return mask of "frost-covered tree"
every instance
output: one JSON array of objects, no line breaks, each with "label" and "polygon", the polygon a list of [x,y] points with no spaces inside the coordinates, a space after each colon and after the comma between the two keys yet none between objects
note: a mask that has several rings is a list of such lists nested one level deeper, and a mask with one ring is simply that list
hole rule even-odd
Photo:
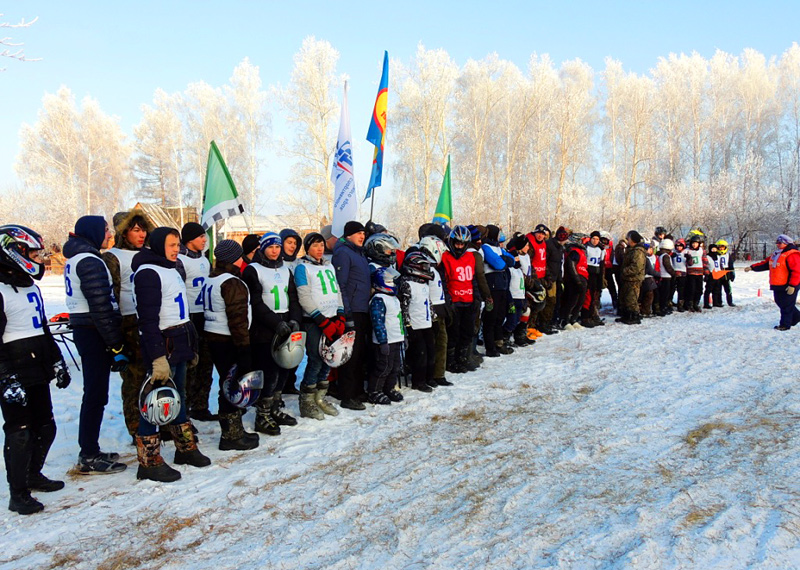
[{"label": "frost-covered tree", "polygon": [[337,75],[336,68],[340,53],[328,42],[308,36],[294,57],[294,66],[289,84],[277,92],[287,121],[293,127],[294,135],[292,142],[283,141],[281,146],[287,156],[293,160],[292,189],[282,189],[280,198],[287,201],[294,209],[304,212],[316,224],[332,219],[332,184],[330,180],[332,154],[335,148],[335,138],[338,127],[339,107],[337,96],[345,78]]},{"label": "frost-covered tree", "polygon": [[[7,21],[3,21],[4,14],[0,13],[0,57],[8,58],[19,61],[39,61],[39,58],[32,59],[27,57],[24,51],[23,43],[17,42],[11,37],[2,35],[5,29],[16,29],[27,28],[33,25],[39,19],[36,17],[32,20],[27,22],[23,19],[16,23],[12,23]],[[5,71],[5,68],[0,68],[0,71]]]}]

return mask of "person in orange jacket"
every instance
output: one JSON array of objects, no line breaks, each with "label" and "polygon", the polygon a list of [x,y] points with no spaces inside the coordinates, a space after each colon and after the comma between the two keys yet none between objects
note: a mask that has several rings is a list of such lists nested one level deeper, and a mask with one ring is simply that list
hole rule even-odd
[{"label": "person in orange jacket", "polygon": [[800,322],[800,310],[796,308],[796,303],[800,281],[800,252],[790,237],[782,233],[776,240],[776,249],[770,257],[760,262],[751,265],[745,268],[745,272],[769,270],[770,288],[773,292],[775,302],[779,307],[781,316],[779,324],[773,328],[780,331],[786,331]]}]

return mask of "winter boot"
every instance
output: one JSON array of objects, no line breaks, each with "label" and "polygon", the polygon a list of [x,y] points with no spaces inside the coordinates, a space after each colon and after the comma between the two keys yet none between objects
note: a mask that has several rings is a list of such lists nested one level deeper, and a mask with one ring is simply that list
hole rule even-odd
[{"label": "winter boot", "polygon": [[33,436],[30,430],[25,429],[5,434],[4,455],[10,492],[9,510],[24,515],[32,514],[43,510],[45,506],[30,495],[30,491],[28,487],[28,479],[33,447]]},{"label": "winter boot", "polygon": [[219,443],[219,450],[237,450],[241,451],[255,449],[259,444],[259,438],[257,433],[248,434],[244,429],[241,412],[236,411],[228,414],[219,413],[219,421],[221,429],[221,437]]},{"label": "winter boot", "polygon": [[53,492],[63,489],[66,484],[62,481],[49,479],[40,472],[43,467],[50,448],[55,438],[56,432],[56,424],[52,421],[36,430],[32,432],[32,448],[28,479],[28,487],[30,491]]},{"label": "winter boot", "polygon": [[677,311],[680,313],[686,312],[685,303],[685,302],[681,300],[682,301],[678,301],[677,306]]},{"label": "winter boot", "polygon": [[301,385],[299,399],[300,417],[311,418],[318,420],[324,420],[324,414],[317,404],[316,399],[316,392],[317,384],[307,386]]},{"label": "winter boot", "polygon": [[391,402],[400,402],[404,400],[402,393],[395,389],[393,389],[388,391],[384,392]]},{"label": "winter boot", "polygon": [[462,371],[458,369],[457,358],[455,352],[455,348],[447,347],[446,366],[446,371],[453,373],[459,373]]},{"label": "winter boot", "polygon": [[699,301],[698,303],[694,303],[692,308],[694,312],[702,312],[702,309],[700,308]]},{"label": "winter boot", "polygon": [[339,413],[338,409],[330,402],[328,401],[326,397],[329,385],[327,381],[317,383],[314,397],[317,408],[326,415],[337,416]]},{"label": "winter boot", "polygon": [[477,366],[476,366],[471,362],[470,357],[471,347],[467,346],[469,347],[464,347],[458,351],[458,365],[460,369],[464,372],[471,372],[477,370]]},{"label": "winter boot", "polygon": [[196,467],[205,467],[211,465],[211,460],[200,452],[197,446],[191,423],[187,422],[176,425],[171,424],[170,429],[174,438],[176,447],[176,451],[174,459],[174,463],[180,465],[190,465]]},{"label": "winter boot", "polygon": [[497,352],[504,355],[513,354],[514,349],[507,344],[503,341],[496,341],[496,346]]},{"label": "winter boot", "polygon": [[165,463],[160,453],[160,438],[158,434],[148,436],[137,436],[137,455],[139,463],[137,474],[137,479],[142,480],[150,480],[160,482],[171,482],[179,480],[182,474]]},{"label": "winter boot", "polygon": [[255,406],[256,411],[255,428],[256,432],[262,433],[273,436],[280,435],[281,431],[279,426],[273,418],[271,414],[273,399],[272,397],[266,397],[262,395]]},{"label": "winter boot", "polygon": [[368,401],[373,404],[378,405],[391,405],[391,400],[387,395],[382,392],[370,392],[368,395]]},{"label": "winter boot", "polygon": [[434,380],[437,384],[439,386],[453,386],[454,384],[446,379],[447,378],[441,377],[443,378],[434,378]]},{"label": "winter boot", "polygon": [[274,396],[272,404],[270,408],[270,415],[277,425],[293,426],[297,425],[297,419],[281,410],[285,405],[281,397],[281,392],[276,392]]}]

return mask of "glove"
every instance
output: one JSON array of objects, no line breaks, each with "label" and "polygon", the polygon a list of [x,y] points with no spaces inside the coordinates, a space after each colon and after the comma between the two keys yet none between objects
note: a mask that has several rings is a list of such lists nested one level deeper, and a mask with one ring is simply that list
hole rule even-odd
[{"label": "glove", "polygon": [[63,359],[62,359],[54,364],[54,373],[56,381],[56,386],[60,389],[64,389],[68,387],[71,381],[71,377],[68,369]]},{"label": "glove", "polygon": [[300,330],[300,325],[297,321],[293,320],[287,321],[292,333]]},{"label": "glove", "polygon": [[728,279],[731,283],[732,282],[735,280],[735,272],[731,271],[732,272],[728,273]]},{"label": "glove", "polygon": [[786,293],[789,295],[793,295],[795,292],[796,288],[793,286],[787,286],[786,289]]},{"label": "glove", "polygon": [[494,307],[493,299],[490,297],[488,297],[485,302],[485,309],[488,313],[489,312],[493,311]]},{"label": "glove", "polygon": [[109,350],[112,354],[113,358],[111,368],[111,372],[121,372],[126,370],[128,366],[129,360],[127,356],[123,353],[124,345],[120,345],[118,348],[110,347],[109,346]]},{"label": "glove", "polygon": [[545,289],[549,289],[552,285],[552,281],[549,278],[545,277],[546,278],[542,278],[542,283],[545,288]]},{"label": "glove", "polygon": [[275,335],[281,338],[287,337],[291,334],[292,330],[291,326],[286,322],[282,321],[278,323],[275,329]]},{"label": "glove", "polygon": [[321,329],[323,334],[329,341],[334,341],[338,336],[342,336],[338,332],[338,324],[335,322],[327,318],[324,318],[319,325]]},{"label": "glove", "polygon": [[346,323],[345,319],[343,315],[338,315],[334,321],[336,328],[337,336],[342,336],[345,332],[346,327]]},{"label": "glove", "polygon": [[161,383],[163,383],[170,379],[171,373],[171,369],[166,357],[167,356],[162,356],[153,361],[152,368],[151,381]]},{"label": "glove", "polygon": [[345,332],[348,332],[355,329],[355,324],[353,320],[346,320],[345,323]]},{"label": "glove", "polygon": [[18,404],[22,406],[27,406],[27,395],[16,374],[11,374],[0,379],[0,397],[8,404]]},{"label": "glove", "polygon": [[753,269],[749,266],[748,266],[747,267],[746,266],[744,270],[745,272],[749,272]]},{"label": "glove", "polygon": [[193,358],[187,363],[188,367],[193,368],[197,366],[199,362],[200,357],[198,352],[194,352],[196,353],[193,353]]},{"label": "glove", "polygon": [[384,356],[388,356],[390,353],[390,348],[388,344],[387,343],[379,344],[380,354]]}]

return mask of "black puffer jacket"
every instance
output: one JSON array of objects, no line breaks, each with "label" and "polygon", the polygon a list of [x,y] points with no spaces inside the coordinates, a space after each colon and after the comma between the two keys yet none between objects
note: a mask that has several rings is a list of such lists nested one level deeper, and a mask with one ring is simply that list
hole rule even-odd
[{"label": "black puffer jacket", "polygon": [[97,247],[87,239],[71,233],[63,248],[63,253],[67,260],[82,253],[90,253],[92,257],[86,257],[79,262],[74,270],[80,281],[80,288],[88,303],[89,307],[89,313],[70,313],[70,322],[73,327],[95,327],[102,338],[107,347],[118,347],[122,345],[123,341],[121,330],[121,314],[113,299],[113,291],[108,271]]},{"label": "black puffer jacket", "polygon": [[[162,297],[160,276],[154,271],[145,270],[136,274],[134,280],[134,289],[137,305],[138,326],[143,360],[149,364],[161,356],[166,356],[171,365],[192,361],[197,351],[197,334],[191,321],[162,331],[160,327],[160,313]],[[169,269],[175,269],[176,264],[150,249],[145,248],[135,255],[132,262],[134,272],[146,263]],[[157,228],[151,237],[151,247],[155,247],[160,237],[158,233],[162,228]],[[163,250],[163,238],[160,244]]]},{"label": "black puffer jacket", "polygon": [[546,272],[545,277],[553,283],[562,280],[562,266],[564,251],[563,247],[554,237],[546,240],[546,254],[547,258],[546,265]]},{"label": "black puffer jacket", "polygon": [[[3,343],[1,339],[5,331],[7,322],[4,297],[0,293],[0,375],[15,373],[24,387],[49,383],[54,377],[54,364],[61,360],[62,356],[48,328],[44,325],[44,334],[34,337],[16,340],[8,343]],[[29,276],[16,272],[1,270],[0,275],[0,282],[20,288],[32,286],[33,281]]]}]

